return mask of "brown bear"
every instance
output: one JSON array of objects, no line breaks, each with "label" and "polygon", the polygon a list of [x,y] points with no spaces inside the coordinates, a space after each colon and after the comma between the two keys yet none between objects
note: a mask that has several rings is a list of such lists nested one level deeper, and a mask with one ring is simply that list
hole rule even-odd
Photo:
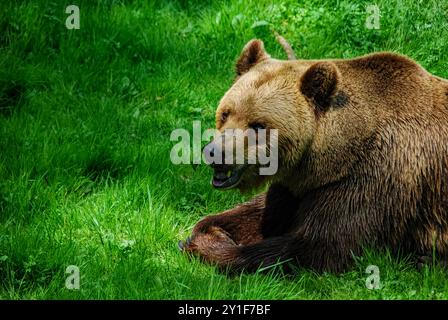
[{"label": "brown bear", "polygon": [[[185,252],[198,256],[210,263],[234,270],[253,270],[286,261],[318,271],[341,272],[350,267],[354,256],[362,254],[363,247],[387,248],[396,253],[412,254],[425,257],[435,251],[438,257],[444,259],[448,252],[448,81],[431,74],[409,58],[393,53],[376,53],[353,59],[283,61],[271,58],[266,52],[261,40],[251,40],[244,48],[237,62],[235,82],[221,100],[216,113],[216,127],[221,132],[229,128],[278,130],[278,172],[271,176],[258,175],[259,164],[232,165],[224,164],[213,164],[215,186],[236,187],[244,190],[266,185],[268,191],[243,204],[222,213],[205,217],[194,227],[191,238],[179,244]],[[218,137],[206,147],[215,150]]]}]

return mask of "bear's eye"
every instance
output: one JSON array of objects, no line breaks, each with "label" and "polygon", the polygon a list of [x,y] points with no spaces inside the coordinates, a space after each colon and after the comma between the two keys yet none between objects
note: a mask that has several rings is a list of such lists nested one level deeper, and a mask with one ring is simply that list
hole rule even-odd
[{"label": "bear's eye", "polygon": [[259,122],[253,122],[255,123],[250,123],[249,126],[250,128],[255,130],[264,129],[266,128],[265,125]]},{"label": "bear's eye", "polygon": [[222,111],[220,119],[222,123],[223,122],[224,123],[227,119],[229,115],[229,112],[227,111],[223,112]]}]

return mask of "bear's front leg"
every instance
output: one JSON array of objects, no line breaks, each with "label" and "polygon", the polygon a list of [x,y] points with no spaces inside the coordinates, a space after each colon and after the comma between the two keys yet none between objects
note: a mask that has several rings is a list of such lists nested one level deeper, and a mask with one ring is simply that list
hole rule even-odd
[{"label": "bear's front leg", "polygon": [[187,253],[197,256],[207,263],[213,264],[219,267],[223,270],[227,270],[232,272],[245,271],[251,272],[255,271],[259,268],[267,267],[282,262],[291,260],[295,257],[294,246],[301,241],[293,237],[288,235],[270,238],[261,241],[253,244],[245,245],[237,245],[224,230],[218,227],[210,227],[207,233],[201,233],[192,239],[185,249]]},{"label": "bear's front leg", "polygon": [[219,230],[220,235],[217,239],[221,239],[224,235],[237,245],[246,245],[257,242],[262,240],[262,221],[265,208],[266,194],[264,193],[249,201],[234,208],[215,215],[208,216],[199,221],[193,229],[192,234],[185,242],[179,242],[179,246],[182,250],[189,251],[202,251],[198,248],[203,248],[206,244],[210,244],[211,239],[214,238]]},{"label": "bear's front leg", "polygon": [[239,252],[235,249],[256,244],[268,238],[282,236],[292,229],[295,224],[295,219],[297,216],[297,202],[293,195],[284,187],[277,185],[272,185],[267,192],[256,197],[252,200],[220,214],[208,216],[203,219],[194,227],[192,235],[184,242],[179,242],[179,246],[184,252],[191,253],[202,258],[207,261],[214,262],[220,264],[225,264],[234,259]]}]

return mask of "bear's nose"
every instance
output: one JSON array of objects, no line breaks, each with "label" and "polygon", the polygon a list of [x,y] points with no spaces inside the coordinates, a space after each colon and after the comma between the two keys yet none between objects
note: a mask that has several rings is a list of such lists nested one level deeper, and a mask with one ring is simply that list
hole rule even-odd
[{"label": "bear's nose", "polygon": [[206,151],[211,156],[209,157],[214,157],[215,148],[214,145],[209,144],[205,147],[207,148]]},{"label": "bear's nose", "polygon": [[206,163],[206,164],[210,165],[214,163],[215,149],[216,147],[214,143],[212,142],[210,142],[204,147],[203,152],[205,157]]}]

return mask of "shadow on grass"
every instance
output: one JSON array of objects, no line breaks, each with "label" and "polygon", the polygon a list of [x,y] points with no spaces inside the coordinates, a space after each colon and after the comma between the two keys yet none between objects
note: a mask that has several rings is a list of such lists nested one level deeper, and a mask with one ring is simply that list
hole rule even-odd
[{"label": "shadow on grass", "polygon": [[97,183],[108,181],[115,181],[122,178],[128,174],[132,169],[134,167],[134,163],[130,160],[124,160],[128,158],[118,158],[114,157],[112,153],[106,150],[100,150],[87,160],[87,163],[83,171],[83,175],[89,178],[93,181]]},{"label": "shadow on grass", "polygon": [[25,97],[26,85],[23,83],[12,81],[8,82],[0,81],[0,115],[6,117],[10,117],[14,112],[17,109],[22,105]]}]

